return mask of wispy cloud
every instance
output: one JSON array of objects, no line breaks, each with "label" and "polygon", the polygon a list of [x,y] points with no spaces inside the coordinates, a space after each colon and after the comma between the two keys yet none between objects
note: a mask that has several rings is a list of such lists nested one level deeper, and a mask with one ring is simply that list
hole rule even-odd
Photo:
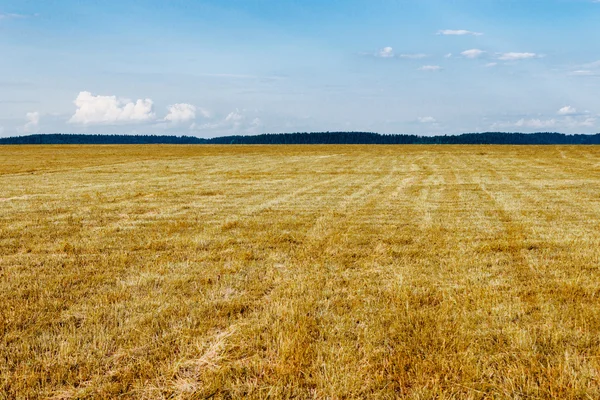
[{"label": "wispy cloud", "polygon": [[504,61],[515,61],[522,60],[539,58],[544,57],[541,55],[536,53],[526,52],[509,52],[505,53],[499,53],[497,56],[498,59]]},{"label": "wispy cloud", "polygon": [[398,55],[399,58],[408,59],[422,59],[428,57],[427,54],[419,53],[415,53],[417,54],[402,54]]},{"label": "wispy cloud", "polygon": [[485,54],[486,52],[482,50],[478,49],[471,49],[462,52],[461,55],[467,58],[473,59],[478,58]]},{"label": "wispy cloud", "polygon": [[230,112],[223,118],[215,118],[203,124],[192,124],[190,129],[197,131],[224,134],[242,133],[249,134],[257,134],[263,127],[263,121],[259,116],[253,115],[255,116],[248,115],[248,111],[244,109],[236,109]]},{"label": "wispy cloud", "polygon": [[375,55],[376,56],[382,58],[390,58],[413,59],[422,59],[428,57],[428,55],[423,53],[410,53],[396,54],[393,47],[388,46],[379,50]]},{"label": "wispy cloud", "polygon": [[458,30],[442,30],[438,31],[437,35],[452,36],[463,36],[467,35],[476,36],[481,36],[484,34],[483,33],[466,30],[460,29]]},{"label": "wispy cloud", "polygon": [[[584,64],[583,63],[582,68],[593,69],[600,69],[600,60],[593,62]],[[600,3],[600,0],[597,1]]]},{"label": "wispy cloud", "polygon": [[426,65],[419,68],[420,71],[427,71],[432,72],[441,71],[443,68],[441,66],[435,65]]},{"label": "wispy cloud", "polygon": [[584,70],[576,70],[575,71],[571,71],[568,75],[572,76],[585,77],[596,77],[600,76],[600,71]]},{"label": "wispy cloud", "polygon": [[561,108],[557,111],[558,116],[559,115],[576,115],[577,113],[577,109],[571,106],[566,106]]},{"label": "wispy cloud", "polygon": [[30,112],[26,114],[27,123],[24,125],[24,129],[27,133],[28,132],[36,131],[39,125],[40,120],[40,116],[39,112]]},{"label": "wispy cloud", "polygon": [[197,108],[197,107],[191,104],[183,103],[179,103],[168,106],[168,113],[164,120],[175,124],[192,121],[196,119],[196,116],[198,112],[204,117],[208,117],[211,115],[206,110]]},{"label": "wispy cloud", "polygon": [[575,70],[568,72],[568,75],[572,76],[587,77],[596,77],[600,76],[600,60],[588,63],[577,66]]},{"label": "wispy cloud", "polygon": [[26,16],[25,15],[10,13],[0,13],[0,20],[11,19],[15,19],[26,18]]},{"label": "wispy cloud", "polygon": [[503,61],[515,61],[533,59],[545,57],[542,55],[537,53],[529,52],[513,52],[497,53],[488,55],[486,51],[479,49],[470,49],[462,52],[461,53],[462,56],[467,58],[474,59],[480,58],[486,55],[492,58]]},{"label": "wispy cloud", "polygon": [[[559,117],[525,117],[513,122],[497,122],[492,125],[490,129],[497,129],[516,128],[520,130],[553,130],[574,129],[578,130],[583,129],[595,129],[597,122],[597,117],[589,115],[585,113],[577,113],[575,109],[571,107],[563,107],[558,112]],[[570,112],[575,112],[574,115]]]},{"label": "wispy cloud", "polygon": [[390,59],[389,58],[411,59],[415,60],[418,59],[422,59],[428,57],[428,55],[423,53],[410,53],[396,54],[392,47],[388,46],[381,49],[374,55],[377,57]]},{"label": "wispy cloud", "polygon": [[38,14],[32,14],[32,15],[13,13],[4,13],[0,12],[0,20],[17,19],[22,19],[34,17],[38,17],[40,15]]},{"label": "wispy cloud", "polygon": [[376,54],[378,57],[385,58],[393,58],[395,55],[394,51],[392,47],[384,47]]}]

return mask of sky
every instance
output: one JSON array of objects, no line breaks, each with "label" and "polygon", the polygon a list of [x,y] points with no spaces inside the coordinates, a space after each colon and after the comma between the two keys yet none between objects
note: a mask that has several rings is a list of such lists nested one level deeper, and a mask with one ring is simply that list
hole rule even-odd
[{"label": "sky", "polygon": [[40,133],[176,134],[209,137],[238,134],[321,131],[362,131],[432,135],[482,131],[592,133],[600,132],[600,0],[115,0],[0,0],[0,137]]}]

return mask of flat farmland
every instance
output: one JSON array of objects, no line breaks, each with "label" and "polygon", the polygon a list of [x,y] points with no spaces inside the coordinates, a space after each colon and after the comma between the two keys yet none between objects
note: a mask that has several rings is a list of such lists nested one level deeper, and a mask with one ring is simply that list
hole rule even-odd
[{"label": "flat farmland", "polygon": [[214,398],[417,399],[545,398],[600,399],[600,147],[421,146],[0,146],[0,399],[83,399],[87,398],[192,399]]}]

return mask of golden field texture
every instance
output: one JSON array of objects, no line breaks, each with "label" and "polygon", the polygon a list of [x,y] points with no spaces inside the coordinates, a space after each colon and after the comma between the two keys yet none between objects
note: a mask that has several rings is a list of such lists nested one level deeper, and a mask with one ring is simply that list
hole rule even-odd
[{"label": "golden field texture", "polygon": [[329,399],[373,398],[442,399],[600,399],[600,147],[422,146],[60,146],[20,147],[0,146],[0,399],[84,399],[89,398],[180,399],[268,398]]}]

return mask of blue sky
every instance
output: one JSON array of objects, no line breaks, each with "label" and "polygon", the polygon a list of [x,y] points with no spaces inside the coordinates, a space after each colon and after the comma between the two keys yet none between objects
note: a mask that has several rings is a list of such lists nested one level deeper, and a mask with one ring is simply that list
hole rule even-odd
[{"label": "blue sky", "polygon": [[271,132],[346,130],[390,133],[447,134],[480,131],[557,131],[569,133],[600,133],[600,1],[588,0],[346,0],[170,0],[0,0],[0,136],[55,132],[181,134],[204,137]]}]

